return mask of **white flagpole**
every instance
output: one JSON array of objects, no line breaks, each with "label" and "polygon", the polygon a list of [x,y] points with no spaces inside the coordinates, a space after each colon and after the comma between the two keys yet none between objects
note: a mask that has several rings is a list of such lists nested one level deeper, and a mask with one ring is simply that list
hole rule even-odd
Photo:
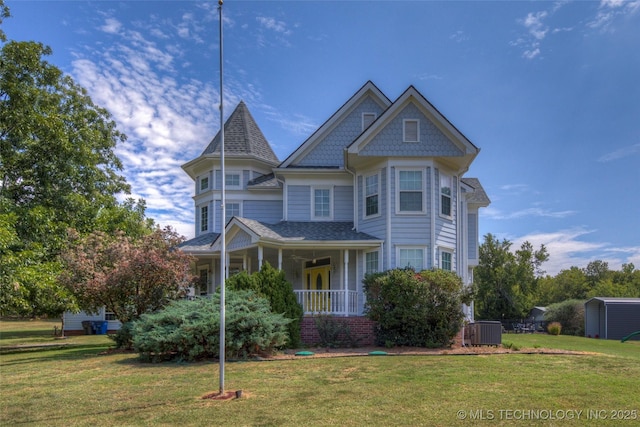
[{"label": "white flagpole", "polygon": [[219,49],[220,59],[220,148],[221,174],[221,240],[220,263],[221,267],[220,304],[220,334],[219,367],[219,391],[222,395],[225,390],[225,319],[225,291],[226,269],[226,252],[225,229],[226,224],[225,199],[225,183],[226,177],[225,173],[224,146],[224,123],[223,100],[223,17],[222,10],[223,0],[218,0],[219,20],[219,41],[220,45]]}]

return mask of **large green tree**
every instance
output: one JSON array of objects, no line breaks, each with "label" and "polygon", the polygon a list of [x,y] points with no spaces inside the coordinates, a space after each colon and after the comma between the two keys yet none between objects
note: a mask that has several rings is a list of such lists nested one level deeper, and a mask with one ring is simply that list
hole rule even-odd
[{"label": "large green tree", "polygon": [[[144,219],[144,201],[118,203],[117,196],[129,192],[129,186],[120,174],[122,166],[115,153],[116,145],[125,141],[125,136],[116,129],[116,125],[106,110],[95,105],[85,90],[45,58],[52,53],[49,47],[34,41],[9,41],[0,29],[0,229],[0,292],[0,314],[59,315],[65,308],[73,308],[73,300],[55,278],[61,267],[58,256],[67,243],[67,229],[74,229],[83,235],[99,228],[112,233],[115,228],[128,227],[140,236],[149,232],[150,223]],[[0,23],[9,16],[9,9],[0,1]]]},{"label": "large green tree", "polygon": [[512,243],[504,238],[501,242],[491,234],[486,234],[483,243],[480,247],[479,264],[474,270],[474,280],[477,292],[475,302],[476,316],[482,319],[515,319],[524,317],[532,307],[536,299],[538,280],[543,273],[542,265],[548,258],[548,254],[544,244],[537,250],[528,242],[524,242],[518,250],[511,252]]}]

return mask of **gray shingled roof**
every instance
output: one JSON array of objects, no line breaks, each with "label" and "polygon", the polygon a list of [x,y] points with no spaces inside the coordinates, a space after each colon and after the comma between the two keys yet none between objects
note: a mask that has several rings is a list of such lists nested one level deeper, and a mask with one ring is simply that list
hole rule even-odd
[{"label": "gray shingled roof", "polygon": [[245,218],[236,217],[237,220],[246,226],[259,236],[266,238],[284,242],[291,241],[353,241],[370,240],[375,241],[381,240],[366,233],[355,231],[353,222],[296,222],[284,221],[274,224],[268,224]]},{"label": "gray shingled roof", "polygon": [[477,204],[483,206],[488,206],[491,202],[485,191],[477,178],[462,178],[461,181],[474,189],[474,191],[467,200],[469,204]]},{"label": "gray shingled roof", "polygon": [[218,237],[220,233],[207,233],[186,241],[177,246],[178,248],[186,252],[196,252],[211,251],[211,245]]},{"label": "gray shingled roof", "polygon": [[[254,157],[275,165],[279,164],[279,160],[250,113],[245,103],[241,101],[226,122],[224,126],[225,134],[225,155],[231,155],[235,157]],[[201,155],[212,154],[220,154],[220,132],[218,132],[214,138],[206,148]]]},{"label": "gray shingled roof", "polygon": [[259,177],[248,182],[247,187],[255,189],[256,188],[281,188],[281,184],[275,177],[274,173],[270,173]]}]

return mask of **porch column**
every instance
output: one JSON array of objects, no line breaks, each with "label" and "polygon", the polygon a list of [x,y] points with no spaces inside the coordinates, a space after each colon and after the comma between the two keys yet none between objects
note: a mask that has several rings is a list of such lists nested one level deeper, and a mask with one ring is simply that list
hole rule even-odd
[{"label": "porch column", "polygon": [[344,250],[343,254],[343,260],[344,266],[343,270],[344,272],[344,276],[343,280],[345,292],[345,315],[349,316],[349,289],[348,274],[349,254],[349,250]]},{"label": "porch column", "polygon": [[282,270],[282,250],[280,247],[278,250],[278,270]]},{"label": "porch column", "polygon": [[258,249],[258,270],[260,270],[262,266],[263,262],[263,248],[260,244],[257,249]]},{"label": "porch column", "polygon": [[245,254],[247,253],[243,254],[243,271],[247,271],[247,254]]}]

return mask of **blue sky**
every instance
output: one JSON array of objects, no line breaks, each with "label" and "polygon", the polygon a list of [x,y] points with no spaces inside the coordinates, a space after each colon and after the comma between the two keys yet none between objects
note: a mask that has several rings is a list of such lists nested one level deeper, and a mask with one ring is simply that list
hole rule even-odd
[{"label": "blue sky", "polygon": [[[229,113],[243,99],[282,161],[369,79],[393,100],[412,84],[482,151],[466,176],[479,177],[493,203],[481,212],[481,231],[514,241],[514,250],[526,239],[535,245],[546,244],[551,257],[544,267],[550,275],[573,265],[584,267],[590,260],[603,259],[615,270],[628,261],[640,269],[640,1],[451,1],[225,1],[224,10],[225,111]],[[95,103],[108,109],[129,140],[117,149],[134,195],[147,201],[148,215],[161,224],[170,224],[187,237],[193,236],[193,183],[179,166],[198,156],[219,128],[219,53],[217,2],[169,1],[5,1],[13,16],[2,24],[10,40],[37,40],[54,48],[49,61],[67,72],[88,91]]]}]

